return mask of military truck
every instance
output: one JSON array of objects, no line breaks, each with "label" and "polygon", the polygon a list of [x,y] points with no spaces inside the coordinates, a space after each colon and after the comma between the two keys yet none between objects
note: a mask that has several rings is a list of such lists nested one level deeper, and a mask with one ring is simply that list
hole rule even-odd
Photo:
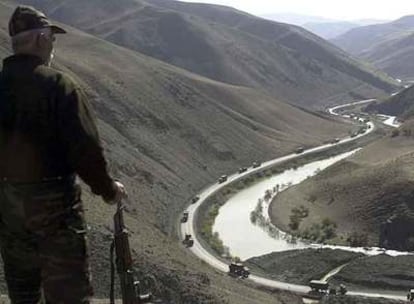
[{"label": "military truck", "polygon": [[241,167],[238,169],[238,173],[243,173],[247,171],[247,167]]},{"label": "military truck", "polygon": [[188,221],[189,213],[190,212],[187,211],[183,212],[183,214],[181,220],[182,223],[186,223]]},{"label": "military truck", "polygon": [[295,151],[296,154],[300,154],[304,152],[305,151],[304,147],[298,147]]},{"label": "military truck", "polygon": [[407,295],[407,300],[411,302],[414,301],[414,289],[410,289]]},{"label": "military truck", "polygon": [[257,168],[261,166],[261,162],[257,161],[255,161],[252,163],[252,167],[255,168]]},{"label": "military truck", "polygon": [[195,204],[200,198],[199,196],[194,196],[191,200],[191,204]]},{"label": "military truck", "polygon": [[240,173],[246,172],[247,170],[247,168],[245,167],[240,167],[238,171]]},{"label": "military truck", "polygon": [[345,295],[348,291],[345,285],[344,284],[340,284],[338,291],[339,294],[341,295]]},{"label": "military truck", "polygon": [[185,234],[185,237],[183,241],[182,240],[183,245],[187,247],[188,248],[193,246],[194,244],[194,240],[192,238],[191,234]]},{"label": "military truck", "polygon": [[250,270],[241,263],[231,263],[229,266],[229,270],[228,274],[233,277],[248,278],[248,277],[250,274]]},{"label": "military truck", "polygon": [[224,175],[220,176],[220,178],[218,180],[219,185],[221,183],[225,183],[223,182],[227,181],[228,177],[227,175]]},{"label": "military truck", "polygon": [[321,293],[325,294],[328,293],[329,289],[329,283],[325,281],[316,280],[312,280],[311,282],[310,280],[309,286],[313,292]]}]

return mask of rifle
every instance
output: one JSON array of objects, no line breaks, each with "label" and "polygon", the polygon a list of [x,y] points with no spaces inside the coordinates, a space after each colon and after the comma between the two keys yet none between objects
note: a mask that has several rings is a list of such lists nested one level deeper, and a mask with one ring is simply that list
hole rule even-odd
[{"label": "rifle", "polygon": [[111,244],[110,252],[111,268],[110,304],[115,304],[114,287],[115,275],[114,254],[114,250],[116,255],[116,266],[120,281],[122,296],[122,304],[130,304],[151,303],[152,295],[150,292],[142,292],[141,283],[134,278],[133,265],[127,230],[124,223],[123,213],[124,207],[121,201],[117,203],[117,210],[114,216],[114,239]]}]

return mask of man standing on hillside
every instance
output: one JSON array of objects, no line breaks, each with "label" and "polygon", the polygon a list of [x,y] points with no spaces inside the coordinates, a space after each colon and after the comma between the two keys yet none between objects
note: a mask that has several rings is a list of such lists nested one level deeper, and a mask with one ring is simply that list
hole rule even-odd
[{"label": "man standing on hillside", "polygon": [[9,28],[14,54],[4,60],[0,81],[0,243],[7,285],[12,303],[38,303],[42,292],[47,303],[88,303],[92,294],[85,235],[86,231],[79,185],[74,181],[77,173],[91,188],[92,192],[103,197],[106,202],[112,204],[117,202],[126,195],[123,185],[112,180],[108,174],[94,118],[85,95],[79,85],[66,75],[51,68],[50,64],[53,58],[55,34],[62,34],[66,31],[51,23],[44,14],[29,6],[19,6],[10,19]]}]

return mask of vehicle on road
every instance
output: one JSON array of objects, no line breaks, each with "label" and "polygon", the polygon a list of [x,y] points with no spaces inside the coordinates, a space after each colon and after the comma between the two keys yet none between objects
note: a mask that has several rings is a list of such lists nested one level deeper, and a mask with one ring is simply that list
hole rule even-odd
[{"label": "vehicle on road", "polygon": [[261,166],[261,162],[257,161],[255,161],[252,163],[252,167],[255,168],[257,168]]},{"label": "vehicle on road", "polygon": [[189,213],[188,211],[185,211],[182,216],[181,221],[182,223],[186,223],[188,221]]},{"label": "vehicle on road", "polygon": [[367,129],[365,125],[364,127],[360,127],[358,131],[357,132],[358,134],[362,134],[366,132]]},{"label": "vehicle on road", "polygon": [[229,270],[228,274],[233,277],[248,278],[248,277],[250,274],[250,270],[241,263],[231,263],[229,266]]},{"label": "vehicle on road", "polygon": [[226,175],[222,175],[218,180],[219,185],[220,183],[224,183],[226,180],[227,182],[228,176]]},{"label": "vehicle on road", "polygon": [[414,289],[410,289],[410,290],[407,295],[407,300],[411,302],[413,302],[414,300]]},{"label": "vehicle on road", "polygon": [[241,167],[238,169],[238,173],[242,173],[247,171],[247,167]]},{"label": "vehicle on road", "polygon": [[340,284],[338,291],[339,294],[341,295],[345,295],[348,291],[345,285],[344,284]]},{"label": "vehicle on road", "polygon": [[329,283],[325,281],[315,280],[311,280],[309,284],[309,286],[313,292],[323,293],[324,294],[328,293],[329,289]]},{"label": "vehicle on road", "polygon": [[336,139],[331,140],[331,144],[335,144],[341,141],[340,140],[339,138],[334,138]]},{"label": "vehicle on road", "polygon": [[182,240],[183,245],[187,247],[188,248],[193,246],[194,244],[194,240],[192,238],[191,234],[185,234],[185,237],[183,241]]},{"label": "vehicle on road", "polygon": [[196,196],[191,199],[191,204],[195,204],[200,198],[199,196]]},{"label": "vehicle on road", "polygon": [[304,147],[298,147],[295,151],[296,154],[300,154],[304,152],[305,151]]}]

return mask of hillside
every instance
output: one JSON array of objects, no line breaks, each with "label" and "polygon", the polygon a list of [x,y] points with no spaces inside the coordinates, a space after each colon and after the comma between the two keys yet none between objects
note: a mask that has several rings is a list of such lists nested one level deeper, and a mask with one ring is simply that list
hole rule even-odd
[{"label": "hillside", "polygon": [[194,3],[185,3],[168,0],[135,0],[109,1],[91,0],[86,2],[81,0],[60,1],[42,0],[25,0],[24,3],[29,3],[46,10],[54,18],[112,42],[215,80],[231,84],[263,89],[279,99],[303,106],[324,108],[327,104],[340,103],[344,100],[363,98],[383,95],[384,91],[391,92],[395,84],[384,75],[362,64],[319,37],[299,27],[262,19],[227,7]]},{"label": "hillside", "polygon": [[401,119],[409,118],[414,116],[414,86],[407,88],[398,94],[377,103],[372,103],[366,107],[365,111],[372,112],[387,114],[393,116],[397,116]]},{"label": "hillside", "polygon": [[354,156],[322,172],[312,179],[306,181],[280,194],[272,204],[271,213],[274,223],[288,230],[289,218],[292,208],[302,205],[309,209],[309,215],[300,225],[300,229],[306,229],[317,223],[321,223],[325,218],[336,223],[337,241],[343,243],[354,242],[362,246],[371,245],[403,250],[413,250],[412,238],[414,234],[411,223],[414,219],[414,185],[414,173],[413,151],[414,147],[412,123],[408,122],[402,126],[400,132],[387,137],[368,146]]},{"label": "hillside", "polygon": [[304,28],[321,37],[328,40],[335,38],[347,32],[352,29],[360,26],[359,24],[351,22],[343,21],[332,22],[321,22],[307,23],[303,24]]},{"label": "hillside", "polygon": [[414,65],[413,61],[414,41],[414,16],[406,16],[389,23],[365,26],[356,28],[336,38],[331,40],[335,44],[346,51],[360,58],[369,62],[388,73],[394,77],[402,79],[410,79],[414,78]]},{"label": "hillside", "polygon": [[[254,160],[267,160],[286,153],[303,144],[314,145],[348,132],[348,126],[337,123],[321,114],[314,114],[281,102],[266,94],[252,89],[220,83],[191,73],[141,54],[113,44],[66,26],[71,34],[58,37],[56,67],[66,71],[85,82],[85,88],[99,119],[99,127],[112,174],[125,183],[129,193],[126,222],[130,231],[131,243],[138,268],[143,273],[151,273],[159,280],[164,296],[174,303],[300,303],[296,296],[277,292],[270,293],[253,289],[251,285],[230,279],[227,275],[216,272],[194,257],[181,246],[176,236],[176,219],[194,194],[206,185],[214,182],[219,175],[236,171],[239,166],[248,165]],[[100,199],[92,196],[84,186],[90,234],[93,265],[92,270],[98,297],[107,297],[109,274],[108,260],[113,207],[104,205]],[[9,54],[6,24],[13,8],[5,1],[0,1],[0,55],[4,57]]]}]

